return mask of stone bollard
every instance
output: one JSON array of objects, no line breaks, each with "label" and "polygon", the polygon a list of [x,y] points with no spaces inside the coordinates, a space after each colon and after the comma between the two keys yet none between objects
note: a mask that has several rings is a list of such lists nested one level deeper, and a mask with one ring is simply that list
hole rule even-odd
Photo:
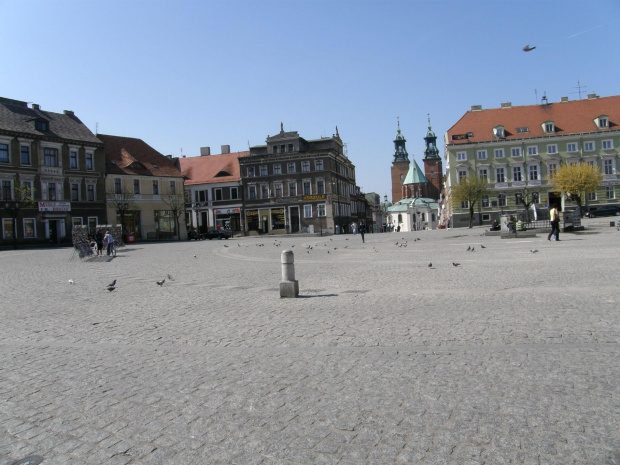
[{"label": "stone bollard", "polygon": [[292,250],[285,250],[281,252],[282,275],[282,280],[280,284],[280,296],[294,298],[299,295],[299,287],[298,282],[295,278],[294,263],[294,254]]}]

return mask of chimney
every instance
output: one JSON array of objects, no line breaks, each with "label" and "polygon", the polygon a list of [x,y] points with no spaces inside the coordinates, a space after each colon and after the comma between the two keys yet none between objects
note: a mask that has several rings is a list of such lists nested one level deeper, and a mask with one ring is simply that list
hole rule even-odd
[{"label": "chimney", "polygon": [[561,97],[561,102],[567,102],[569,101],[568,97]]},{"label": "chimney", "polygon": [[34,104],[33,102],[32,107],[32,109],[35,110],[40,110],[40,105],[38,104]]},{"label": "chimney", "polygon": [[501,108],[510,108],[512,106],[511,102],[504,102],[506,103],[501,103]]},{"label": "chimney", "polygon": [[588,94],[587,97],[589,99],[597,99],[598,97],[598,95],[594,93],[592,94]]},{"label": "chimney", "polygon": [[482,105],[472,105],[471,107],[471,111],[481,111],[482,109]]},{"label": "chimney", "polygon": [[221,154],[229,154],[230,152],[230,145],[222,145],[221,148]]},{"label": "chimney", "polygon": [[200,147],[200,156],[210,156],[210,147],[206,146],[208,147]]},{"label": "chimney", "polygon": [[63,113],[68,116],[74,117],[75,115],[74,116],[74,111],[70,110],[64,110]]}]

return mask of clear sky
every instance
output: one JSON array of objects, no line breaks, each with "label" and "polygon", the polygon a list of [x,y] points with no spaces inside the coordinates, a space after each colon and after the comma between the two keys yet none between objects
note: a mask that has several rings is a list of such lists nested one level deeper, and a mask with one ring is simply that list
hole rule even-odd
[{"label": "clear sky", "polygon": [[[232,151],[248,150],[248,145],[264,145],[266,137],[280,131],[280,123],[309,140],[334,134],[336,125],[356,168],[357,182],[365,192],[390,193],[390,173],[398,116],[410,156],[421,164],[428,113],[441,150],[444,134],[473,104],[493,109],[505,101],[517,105],[535,104],[545,93],[551,103],[563,96],[578,100],[578,81],[583,85],[582,94],[619,95],[620,65],[617,48],[620,43],[620,2],[616,0],[493,1],[463,0],[221,0],[0,0],[1,96],[40,104],[42,109],[55,112],[71,109],[94,132],[140,138],[164,154],[197,156],[201,146],[211,146],[211,153],[219,153],[221,145],[230,145]],[[521,48],[527,44],[538,48],[526,54]]]}]

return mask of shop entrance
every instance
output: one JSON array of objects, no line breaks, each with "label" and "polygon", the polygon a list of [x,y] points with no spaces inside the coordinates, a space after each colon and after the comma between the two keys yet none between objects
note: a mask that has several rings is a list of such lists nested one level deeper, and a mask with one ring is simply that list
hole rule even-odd
[{"label": "shop entrance", "polygon": [[299,232],[300,224],[299,212],[299,208],[298,206],[294,206],[289,209],[291,233],[295,233]]}]

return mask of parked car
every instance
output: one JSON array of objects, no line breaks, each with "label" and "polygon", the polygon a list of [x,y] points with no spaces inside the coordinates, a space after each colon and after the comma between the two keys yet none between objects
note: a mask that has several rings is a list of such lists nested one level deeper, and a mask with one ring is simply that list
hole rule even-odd
[{"label": "parked car", "polygon": [[229,239],[231,236],[230,232],[229,232],[225,230],[212,230],[205,233],[203,235],[205,239],[207,239],[211,240],[215,238],[220,240],[223,239]]},{"label": "parked car", "polygon": [[592,211],[586,213],[586,216],[590,217],[590,218],[602,216],[620,216],[620,206],[612,205],[604,206]]},{"label": "parked car", "polygon": [[205,233],[200,233],[194,230],[189,230],[188,233],[188,239],[191,240],[201,240],[205,239]]}]

